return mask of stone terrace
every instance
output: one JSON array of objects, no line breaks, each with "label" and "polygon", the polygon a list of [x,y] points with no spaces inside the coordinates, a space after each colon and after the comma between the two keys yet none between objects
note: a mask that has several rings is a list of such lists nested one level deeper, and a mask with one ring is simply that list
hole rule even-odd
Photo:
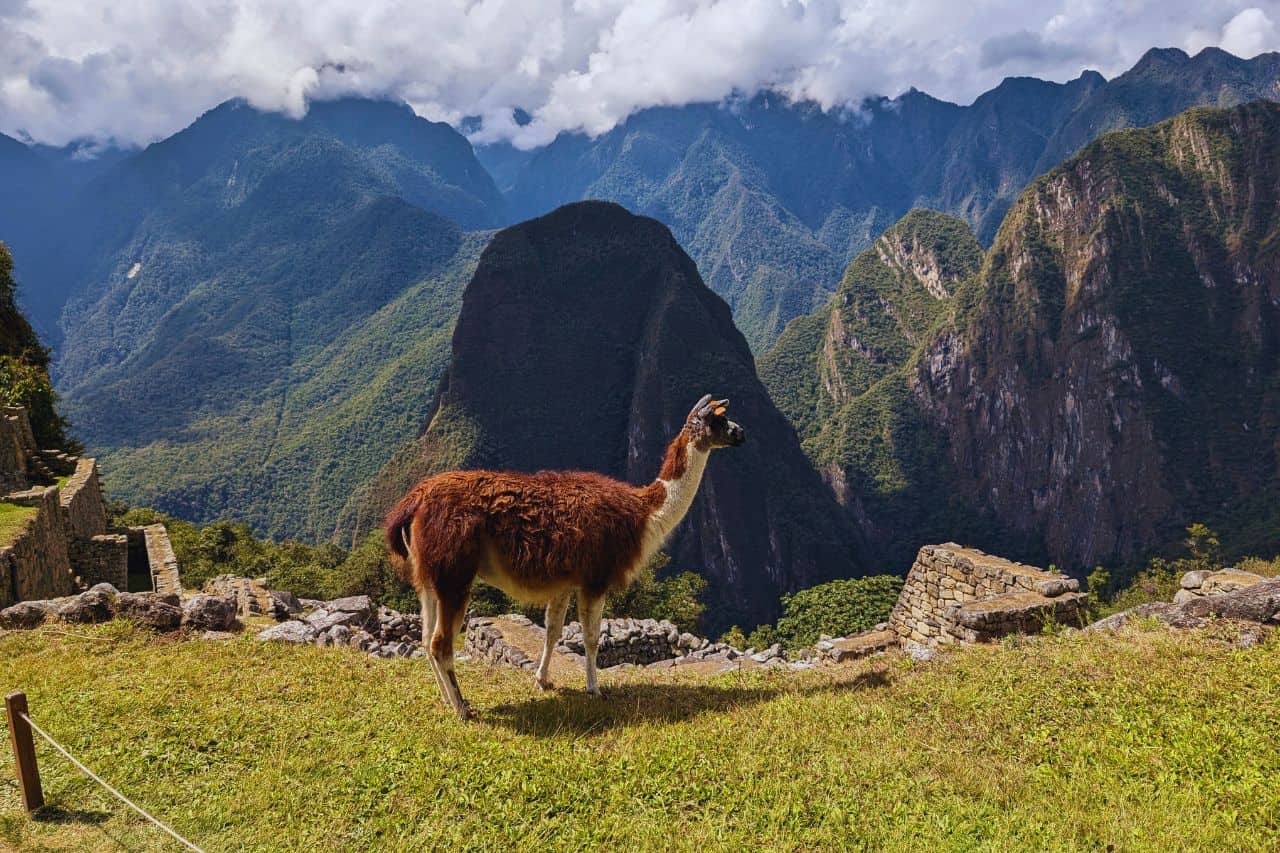
[{"label": "stone terrace", "polygon": [[181,592],[176,563],[163,524],[136,530],[114,529],[109,526],[95,459],[38,449],[24,408],[4,408],[0,410],[0,502],[33,509],[30,519],[6,542],[0,543],[0,609],[20,601],[56,599],[104,582],[123,592],[129,585],[129,558],[131,549],[151,567],[151,588],[164,593]]},{"label": "stone terrace", "polygon": [[902,594],[890,617],[890,627],[901,640],[933,645],[960,642],[970,643],[990,641],[1012,633],[1036,633],[1049,619],[1062,624],[1075,624],[1082,616],[1087,599],[1075,579],[997,557],[952,543],[922,547],[908,574]]}]

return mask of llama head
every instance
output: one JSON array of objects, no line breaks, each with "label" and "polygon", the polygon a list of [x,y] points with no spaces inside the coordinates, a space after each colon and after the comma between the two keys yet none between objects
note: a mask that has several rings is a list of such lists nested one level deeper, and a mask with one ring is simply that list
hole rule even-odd
[{"label": "llama head", "polygon": [[685,425],[685,430],[691,442],[699,449],[704,451],[723,447],[740,446],[745,440],[745,433],[741,426],[729,420],[725,414],[729,400],[715,400],[708,394],[698,401],[690,412]]}]

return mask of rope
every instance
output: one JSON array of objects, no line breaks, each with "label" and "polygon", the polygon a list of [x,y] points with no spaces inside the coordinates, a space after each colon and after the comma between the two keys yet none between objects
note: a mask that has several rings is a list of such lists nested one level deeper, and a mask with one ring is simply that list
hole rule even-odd
[{"label": "rope", "polygon": [[79,761],[42,729],[25,713],[18,714],[43,738],[68,760],[118,799],[183,845],[196,853],[205,853],[201,849],[178,834],[172,829],[145,811],[103,780],[87,767]]}]

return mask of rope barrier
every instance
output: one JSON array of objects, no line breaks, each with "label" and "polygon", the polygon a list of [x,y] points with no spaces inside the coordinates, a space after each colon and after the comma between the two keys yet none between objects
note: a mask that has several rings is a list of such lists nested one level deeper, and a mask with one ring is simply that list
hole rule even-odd
[{"label": "rope barrier", "polygon": [[51,745],[69,761],[122,802],[143,817],[168,834],[182,845],[196,853],[204,853],[203,850],[145,811],[106,782],[78,760],[33,721],[27,713],[19,714],[33,730]]}]

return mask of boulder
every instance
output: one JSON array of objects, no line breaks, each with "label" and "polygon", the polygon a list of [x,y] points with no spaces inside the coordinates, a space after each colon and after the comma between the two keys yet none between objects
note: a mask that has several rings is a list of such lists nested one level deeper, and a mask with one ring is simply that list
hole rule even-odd
[{"label": "boulder", "polygon": [[[322,604],[320,610],[330,614],[347,614],[346,618],[341,624],[364,626],[372,626],[376,616],[376,610],[370,597],[365,595],[356,595],[333,600]],[[339,624],[337,621],[330,624]]]},{"label": "boulder", "polygon": [[115,588],[108,584],[99,584],[80,594],[58,600],[57,616],[64,621],[74,623],[91,623],[109,621],[113,616],[113,600],[115,596]]},{"label": "boulder", "polygon": [[119,593],[115,599],[115,615],[141,626],[160,632],[168,632],[178,629],[183,619],[183,609],[173,602],[177,595],[159,595],[155,593],[126,593]]},{"label": "boulder", "polygon": [[1184,612],[1184,606],[1165,602],[1154,602],[1141,605],[1105,618],[1088,626],[1085,631],[1117,630],[1135,619],[1152,618],[1172,627],[1181,628],[1195,628],[1204,627],[1205,619]]},{"label": "boulder", "polygon": [[57,609],[56,605],[50,601],[27,601],[18,603],[0,611],[0,629],[30,629],[39,626],[51,615],[56,615]]},{"label": "boulder", "polygon": [[237,604],[234,599],[219,595],[198,594],[186,600],[183,606],[183,624],[195,630],[225,632],[234,624],[237,613]]},{"label": "boulder", "polygon": [[314,641],[318,633],[314,627],[305,622],[297,620],[290,620],[267,629],[257,635],[257,639],[263,641],[276,641],[292,643],[310,643]]},{"label": "boulder", "polygon": [[1253,586],[1265,580],[1262,576],[1252,573],[1229,568],[1214,572],[1205,578],[1200,590],[1204,595],[1217,595],[1231,592]]},{"label": "boulder", "polygon": [[1181,606],[1181,611],[1190,617],[1206,617],[1210,616],[1251,622],[1280,624],[1280,578],[1259,580],[1260,581],[1225,594],[1200,597]]},{"label": "boulder", "polygon": [[1174,596],[1173,604],[1180,605],[1202,597],[1200,593],[1191,589],[1184,588],[1177,590]]},{"label": "boulder", "polygon": [[1202,586],[1206,578],[1207,578],[1213,573],[1207,570],[1197,570],[1184,573],[1180,581],[1180,585],[1183,590],[1197,590]]},{"label": "boulder", "polygon": [[276,612],[290,615],[300,613],[303,609],[303,605],[300,599],[293,593],[288,591],[274,590],[268,590],[269,594],[272,600]]},{"label": "boulder", "polygon": [[335,626],[364,627],[368,622],[367,614],[362,614],[358,612],[336,612],[322,609],[314,612],[305,617],[305,621],[312,626],[319,632],[324,632]]}]

